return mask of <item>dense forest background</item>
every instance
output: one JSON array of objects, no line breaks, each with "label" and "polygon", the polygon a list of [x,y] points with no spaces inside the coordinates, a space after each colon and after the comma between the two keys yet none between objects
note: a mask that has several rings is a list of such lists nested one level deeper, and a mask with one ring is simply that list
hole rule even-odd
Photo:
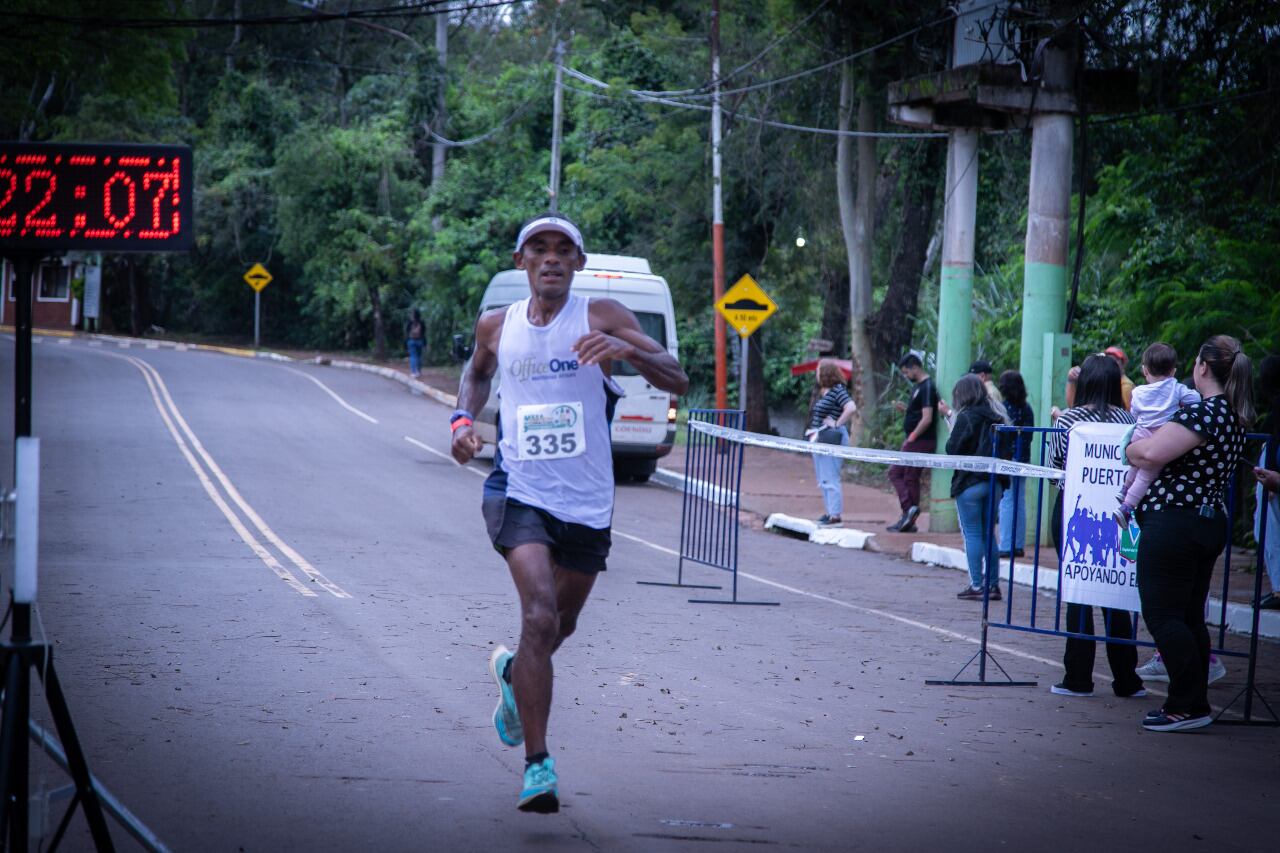
[{"label": "dense forest background", "polygon": [[[694,404],[712,396],[711,187],[708,98],[710,0],[573,0],[536,2],[339,0],[15,0],[0,15],[0,134],[3,138],[182,142],[195,147],[198,240],[191,256],[109,256],[104,277],[107,321],[115,330],[244,338],[252,333],[252,293],[240,277],[256,261],[276,276],[264,295],[263,341],[268,345],[399,357],[406,314],[419,306],[429,324],[428,359],[448,361],[450,335],[471,330],[482,289],[495,272],[507,268],[518,223],[548,206],[555,46],[563,42],[566,77],[561,208],[584,228],[589,250],[645,256],[672,285]],[[1280,5],[1266,2],[1107,0],[1089,3],[1022,3],[1026,33],[1072,34],[1088,67],[1136,69],[1140,78],[1136,110],[1077,121],[1076,193],[1085,193],[1084,250],[1074,331],[1078,355],[1117,343],[1134,355],[1152,340],[1168,340],[1187,358],[1210,332],[1237,335],[1254,358],[1280,350],[1280,120]],[[803,407],[810,380],[791,377],[789,366],[813,357],[810,340],[830,339],[837,354],[850,355],[850,272],[837,189],[836,127],[905,131],[886,122],[888,83],[946,67],[954,23],[940,0],[723,0],[721,18],[727,280],[751,273],[781,308],[753,339],[749,381],[761,411]],[[871,305],[865,321],[880,404],[895,393],[893,363],[905,348],[934,352],[946,139],[880,138],[857,150],[875,165],[850,175],[870,203]],[[980,146],[973,354],[1017,368],[1030,135],[1017,129],[983,136]],[[437,53],[436,16],[448,19],[446,62]],[[1011,48],[1030,68],[1037,45],[1028,37]],[[443,172],[431,162],[440,141],[448,139]],[[892,442],[892,417],[874,438]]]}]

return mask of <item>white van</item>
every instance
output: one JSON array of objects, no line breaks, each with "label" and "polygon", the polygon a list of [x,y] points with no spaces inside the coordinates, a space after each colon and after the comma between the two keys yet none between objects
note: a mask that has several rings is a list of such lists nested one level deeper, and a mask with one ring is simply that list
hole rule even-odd
[{"label": "white van", "polygon": [[[645,482],[655,470],[657,459],[671,452],[675,437],[677,397],[652,386],[626,362],[613,362],[612,376],[626,393],[617,403],[612,424],[612,446],[616,479]],[[678,353],[673,304],[666,279],[652,273],[648,261],[642,258],[590,253],[585,270],[575,273],[571,292],[590,297],[611,297],[633,311],[645,333],[662,345],[676,358]],[[530,295],[527,271],[513,269],[497,273],[484,291],[480,307],[481,312],[509,305]],[[498,380],[496,376],[489,401],[477,417],[476,430],[487,443],[496,442]]]}]

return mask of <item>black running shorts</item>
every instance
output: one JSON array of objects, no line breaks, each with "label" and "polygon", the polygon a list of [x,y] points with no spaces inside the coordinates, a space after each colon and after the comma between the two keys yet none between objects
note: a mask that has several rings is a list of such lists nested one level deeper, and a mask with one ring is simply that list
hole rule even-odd
[{"label": "black running shorts", "polygon": [[566,569],[592,574],[606,570],[606,562],[611,546],[611,533],[609,528],[599,529],[560,520],[544,510],[498,495],[486,495],[482,505],[482,510],[489,536],[496,550],[505,556],[508,549],[528,543],[541,543],[548,546],[554,563]]}]

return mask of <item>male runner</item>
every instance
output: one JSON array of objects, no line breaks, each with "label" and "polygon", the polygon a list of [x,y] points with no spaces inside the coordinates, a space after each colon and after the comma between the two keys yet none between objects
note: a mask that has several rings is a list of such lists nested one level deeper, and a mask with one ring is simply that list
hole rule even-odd
[{"label": "male runner", "polygon": [[596,578],[606,568],[614,492],[609,422],[617,388],[608,374],[613,360],[626,360],[655,387],[678,395],[686,392],[689,380],[674,357],[644,333],[631,311],[613,299],[580,297],[569,292],[575,275],[587,261],[579,228],[563,216],[548,213],[524,224],[517,239],[513,262],[528,273],[530,297],[507,307],[486,311],[477,322],[473,355],[461,379],[457,409],[452,417],[452,456],[463,465],[484,445],[472,427],[473,414],[487,401],[494,375],[501,371],[499,437],[493,472],[485,482],[482,508],[490,538],[507,563],[520,600],[521,630],[517,655],[499,644],[490,658],[490,669],[501,694],[493,719],[501,741],[510,747],[525,743],[526,765],[518,809],[547,814],[559,811],[557,776],[545,744],[553,681],[552,655],[573,631]]}]

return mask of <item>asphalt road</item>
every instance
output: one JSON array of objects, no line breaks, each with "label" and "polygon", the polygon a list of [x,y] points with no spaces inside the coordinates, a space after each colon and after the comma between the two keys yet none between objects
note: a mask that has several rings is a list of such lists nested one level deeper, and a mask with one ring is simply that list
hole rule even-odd
[{"label": "asphalt road", "polygon": [[[1216,852],[1274,849],[1280,730],[1216,725],[1194,734],[1147,734],[1137,723],[1161,698],[1116,700],[1101,674],[1095,699],[1063,699],[1046,691],[1059,677],[1060,640],[995,631],[996,656],[1015,678],[1039,679],[1038,688],[933,688],[924,678],[951,676],[974,652],[979,607],[953,598],[960,575],[871,553],[823,548],[748,529],[742,532],[742,598],[781,601],[780,608],[692,605],[687,591],[636,585],[635,580],[673,580],[681,497],[654,484],[618,489],[613,556],[578,630],[559,655],[550,742],[561,774],[562,813],[551,817],[516,812],[523,754],[500,745],[489,721],[496,698],[485,665],[494,643],[513,645],[519,619],[505,566],[487,544],[478,505],[484,463],[462,468],[447,459],[447,410],[379,377],[308,365],[44,338],[35,348],[35,429],[43,452],[40,611],[93,773],[174,851],[515,850],[1212,850]],[[1280,677],[1276,644],[1264,644],[1260,686],[1278,708]],[[14,346],[0,341],[0,397],[10,413]],[[1220,706],[1240,690],[1243,666],[1232,660],[1232,674],[1210,691]],[[40,760],[32,784],[41,792],[64,784],[61,772]],[[67,848],[89,849],[84,821],[76,817]],[[727,580],[704,568],[694,580]],[[42,701],[32,715],[49,726]],[[121,848],[133,842],[113,824]],[[11,482],[7,452],[0,476]]]}]

